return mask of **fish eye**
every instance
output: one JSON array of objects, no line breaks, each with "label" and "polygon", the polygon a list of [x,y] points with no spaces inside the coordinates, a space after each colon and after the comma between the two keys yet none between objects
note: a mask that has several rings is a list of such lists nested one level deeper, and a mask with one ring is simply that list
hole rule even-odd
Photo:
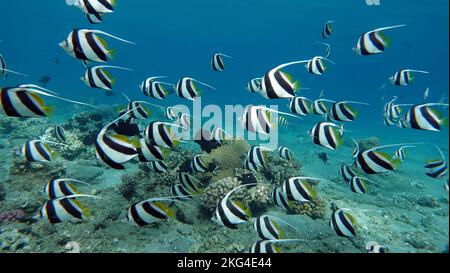
[{"label": "fish eye", "polygon": [[65,42],[65,46],[68,47],[69,47],[69,44],[67,40],[63,41]]}]

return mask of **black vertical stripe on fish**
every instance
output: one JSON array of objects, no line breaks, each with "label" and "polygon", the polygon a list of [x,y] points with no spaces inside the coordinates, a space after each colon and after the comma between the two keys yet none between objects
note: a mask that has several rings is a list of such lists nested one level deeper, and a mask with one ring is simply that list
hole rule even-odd
[{"label": "black vertical stripe on fish", "polygon": [[36,142],[33,144],[37,151],[42,157],[48,161],[51,161],[50,155],[47,152],[42,145],[42,143],[40,142]]},{"label": "black vertical stripe on fish", "polygon": [[[233,229],[237,229],[237,225],[234,224],[230,222],[228,218],[225,213],[224,209],[222,206],[222,202],[217,206],[218,216],[220,217],[220,221],[228,228]],[[228,206],[228,204],[225,205]]]},{"label": "black vertical stripe on fish", "polygon": [[132,148],[121,145],[113,141],[112,139],[105,135],[104,134],[102,139],[106,146],[112,149],[113,150],[118,152],[122,154],[128,155],[132,155],[136,154],[136,150]]},{"label": "black vertical stripe on fish", "polygon": [[96,83],[95,84],[94,76],[92,72],[93,72],[93,69],[92,68],[87,70],[87,79],[89,83],[89,86],[94,87],[98,87]]},{"label": "black vertical stripe on fish", "polygon": [[167,215],[166,215],[162,213],[156,209],[151,205],[151,202],[144,202],[144,203],[142,206],[145,212],[154,217],[160,219],[164,220],[167,219]]},{"label": "black vertical stripe on fish", "polygon": [[106,0],[98,0],[98,2],[104,6],[106,8],[112,11],[114,11],[114,7]]},{"label": "black vertical stripe on fish", "polygon": [[89,60],[85,54],[81,45],[80,39],[79,34],[80,36],[80,30],[78,29],[74,29],[72,33],[72,42],[75,55],[77,59],[85,60]]},{"label": "black vertical stripe on fish", "polygon": [[193,85],[193,81],[191,79],[187,79],[185,82],[186,86],[186,90],[187,90],[191,98],[195,98],[197,95],[196,91],[194,89]]},{"label": "black vertical stripe on fish", "polygon": [[66,212],[75,218],[80,219],[82,219],[83,215],[76,208],[71,201],[71,199],[69,198],[65,198],[58,201],[62,207],[63,207]]},{"label": "black vertical stripe on fish", "polygon": [[[338,104],[339,109],[344,116],[348,119],[353,121],[354,120],[354,116],[353,115],[349,110],[347,106],[343,103],[339,103],[341,104]],[[339,117],[337,117],[337,120],[339,120]]]},{"label": "black vertical stripe on fish", "polygon": [[265,117],[267,117],[266,113],[261,109],[257,109],[256,111],[257,119],[261,127],[266,133],[270,133],[270,127],[266,120],[265,121]]},{"label": "black vertical stripe on fish", "polygon": [[377,34],[376,32],[371,32],[369,35],[369,39],[372,43],[378,50],[383,51],[385,50],[385,48],[381,41],[378,39]]},{"label": "black vertical stripe on fish", "polygon": [[[264,224],[268,231],[274,238],[279,239],[279,235],[277,231],[275,230],[269,217],[264,217]],[[265,236],[261,236],[262,234],[261,232],[260,237],[268,240],[273,238],[265,238]]]},{"label": "black vertical stripe on fish", "polygon": [[139,226],[144,226],[148,224],[148,223],[143,220],[140,216],[136,208],[136,206],[140,203],[134,203],[130,208],[130,213],[133,221]]},{"label": "black vertical stripe on fish", "polygon": [[437,120],[430,114],[430,109],[427,107],[419,107],[420,111],[420,113],[427,122],[429,122],[432,127],[438,130],[441,130],[441,127]]},{"label": "black vertical stripe on fish", "polygon": [[343,211],[340,211],[337,213],[339,218],[344,225],[347,230],[355,236],[356,234],[356,233],[351,223],[350,224],[345,216]]},{"label": "black vertical stripe on fish", "polygon": [[360,166],[365,173],[368,174],[375,174],[375,173],[369,166],[366,161],[365,156],[364,158],[363,153],[358,153],[357,156],[357,161],[358,161]]},{"label": "black vertical stripe on fish", "polygon": [[1,90],[1,104],[6,115],[12,117],[21,117],[21,114],[18,113],[14,107],[11,101],[11,99],[8,92],[10,90],[6,88],[5,88]]},{"label": "black vertical stripe on fish", "polygon": [[51,180],[49,184],[48,185],[48,194],[50,199],[55,199],[56,197],[56,189],[55,189],[57,184],[55,180]]},{"label": "black vertical stripe on fish", "polygon": [[167,144],[169,147],[173,148],[173,144],[174,144],[167,133],[166,134],[166,130],[163,130],[166,128],[165,125],[161,124],[157,126],[158,133],[161,137],[165,144]]},{"label": "black vertical stripe on fish", "polygon": [[324,130],[325,136],[326,139],[328,144],[334,149],[336,149],[336,144],[333,138],[332,131],[332,127],[330,126],[325,126]]},{"label": "black vertical stripe on fish", "polygon": [[66,196],[68,196],[74,194],[72,190],[69,188],[67,183],[63,182],[59,183],[58,184],[58,185],[62,193]]},{"label": "black vertical stripe on fish", "polygon": [[[264,77],[263,79],[265,84],[266,89],[267,97],[271,99],[275,98],[279,98],[278,97],[272,85],[271,77],[270,76],[269,71]],[[279,72],[278,70],[277,72]]]},{"label": "black vertical stripe on fish", "polygon": [[29,95],[28,92],[24,91],[18,91],[16,94],[21,103],[25,106],[31,111],[35,114],[39,116],[46,116],[46,114],[31,100]]},{"label": "black vertical stripe on fish", "polygon": [[54,205],[54,202],[56,201],[50,201],[46,202],[43,209],[46,213],[47,214],[46,217],[48,221],[52,224],[60,223],[61,221],[57,215],[56,213],[56,209]]},{"label": "black vertical stripe on fish", "polygon": [[227,199],[226,205],[230,212],[235,216],[240,219],[244,221],[247,221],[248,219],[248,217],[234,205],[235,204],[228,200]]},{"label": "black vertical stripe on fish", "polygon": [[390,163],[385,161],[376,154],[375,153],[371,151],[372,152],[367,153],[368,158],[370,159],[376,164],[384,168],[385,169],[393,171],[394,169]]},{"label": "black vertical stripe on fish", "polygon": [[85,36],[87,42],[90,47],[97,56],[100,59],[105,62],[107,62],[107,57],[97,43],[94,37],[95,37],[93,33],[91,32],[87,32]]},{"label": "black vertical stripe on fish", "polygon": [[293,91],[294,91],[289,82],[283,78],[282,74],[280,70],[278,70],[274,73],[274,77],[277,82],[283,89],[285,91],[291,95],[293,96],[295,95]]},{"label": "black vertical stripe on fish", "polygon": [[[95,73],[98,78],[104,85],[110,89],[112,89],[112,85],[110,81],[106,78],[102,70],[100,69],[95,69]],[[95,87],[95,84],[94,85]]]},{"label": "black vertical stripe on fish", "polygon": [[295,179],[294,182],[295,189],[299,192],[302,197],[307,200],[310,201],[312,200],[310,195],[306,192],[301,183],[300,184],[301,180],[299,179]]},{"label": "black vertical stripe on fish", "polygon": [[99,145],[97,141],[95,143],[95,148],[97,152],[97,154],[101,159],[103,162],[109,166],[114,169],[120,170],[124,170],[126,168],[121,164],[117,163],[107,156],[105,152],[103,150]]}]

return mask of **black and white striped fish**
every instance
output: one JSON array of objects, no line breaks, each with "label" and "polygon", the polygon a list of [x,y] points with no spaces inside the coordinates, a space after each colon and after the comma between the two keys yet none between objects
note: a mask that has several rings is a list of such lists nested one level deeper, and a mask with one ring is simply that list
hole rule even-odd
[{"label": "black and white striped fish", "polygon": [[211,90],[215,90],[215,88],[210,85],[188,77],[182,77],[178,82],[175,88],[175,90],[178,96],[185,99],[193,101],[196,100],[194,99],[201,96],[201,92],[197,85],[198,84],[205,86]]},{"label": "black and white striped fish", "polygon": [[401,162],[405,161],[406,157],[406,150],[404,149],[409,148],[416,147],[414,146],[403,146],[401,147],[397,150],[396,151],[394,155],[394,158],[396,158],[400,159]]},{"label": "black and white striped fish", "polygon": [[167,107],[165,113],[165,117],[170,120],[174,120],[178,117],[177,112],[173,109],[177,109],[174,107]]},{"label": "black and white striped fish", "polygon": [[40,117],[47,117],[53,113],[53,107],[45,105],[44,101],[40,95],[57,99],[72,103],[96,108],[96,107],[85,103],[67,99],[58,96],[53,91],[34,85],[25,84],[17,87],[6,87],[0,89],[0,110],[6,115],[12,117],[21,117],[25,118]]},{"label": "black and white striped fish", "polygon": [[167,158],[170,151],[169,149],[162,148],[155,145],[151,144],[143,138],[139,139],[140,144],[138,148],[137,149],[139,162],[150,162],[156,160],[164,160]]},{"label": "black and white striped fish", "polygon": [[176,138],[171,129],[171,127],[181,127],[175,124],[157,121],[154,121],[149,124],[145,130],[145,136],[147,140],[152,144],[160,147],[167,148],[173,148],[177,146],[181,141]]},{"label": "black and white striped fish", "polygon": [[398,26],[393,26],[378,28],[362,34],[353,50],[359,55],[364,56],[378,54],[383,53],[390,44],[388,39],[381,31],[402,27],[407,25],[396,25]]},{"label": "black and white striped fish", "polygon": [[395,120],[399,118],[401,113],[401,109],[400,106],[395,104],[395,102],[397,99],[397,97],[394,97],[392,100],[385,104],[384,109],[384,116],[387,117],[392,120]]},{"label": "black and white striped fish", "polygon": [[0,53],[0,73],[1,79],[5,79],[7,77],[8,73],[10,73],[22,76],[27,77],[27,75],[8,69],[6,62],[3,56]]},{"label": "black and white striped fish", "polygon": [[166,204],[166,202],[175,200],[166,199],[162,198],[153,198],[135,203],[128,208],[126,218],[127,222],[140,227],[170,219],[175,219],[175,212],[174,208]]},{"label": "black and white striped fish", "polygon": [[327,115],[328,111],[328,109],[325,103],[326,102],[335,103],[335,101],[333,101],[325,99],[317,99],[319,100],[315,100],[312,105],[312,111],[314,114],[324,116],[322,115]]},{"label": "black and white striped fish", "polygon": [[368,106],[370,104],[360,102],[348,101],[342,101],[340,102],[335,102],[332,106],[330,110],[330,116],[333,121],[342,122],[349,122],[354,121],[356,117],[357,118],[359,113],[350,106],[349,104],[353,104],[364,105]]},{"label": "black and white striped fish", "polygon": [[287,198],[289,201],[306,202],[310,202],[317,198],[317,192],[316,188],[311,184],[326,180],[322,179],[307,177],[292,177],[285,180],[282,185],[283,192],[285,193]]},{"label": "black and white striped fish", "polygon": [[298,115],[305,116],[312,112],[311,105],[312,101],[304,97],[293,97],[295,98],[291,98],[288,106],[291,112]]},{"label": "black and white striped fish", "polygon": [[173,84],[168,83],[160,81],[157,79],[166,78],[165,76],[157,76],[155,77],[150,77],[145,80],[141,83],[139,87],[142,93],[146,96],[161,100],[165,99],[169,94],[173,93],[173,90],[169,90],[164,86],[173,86]]},{"label": "black and white striped fish", "polygon": [[214,128],[211,134],[214,140],[221,144],[223,144],[226,139],[227,141],[227,137],[228,133],[223,129],[219,127],[215,127],[217,128]]},{"label": "black and white striped fish", "polygon": [[285,211],[289,211],[290,207],[289,205],[289,201],[287,198],[286,194],[282,189],[282,187],[275,187],[271,194],[271,197],[274,204]]},{"label": "black and white striped fish", "polygon": [[89,22],[93,24],[97,24],[103,22],[103,15],[109,13],[114,13],[114,5],[116,4],[116,0],[66,0],[66,4],[77,7],[84,12]]},{"label": "black and white striped fish", "polygon": [[99,65],[101,66],[96,66],[90,67],[86,70],[85,74],[81,79],[88,87],[106,90],[111,91],[116,81],[106,69],[107,68],[118,69],[130,71],[134,71],[132,69],[115,66],[103,65]]},{"label": "black and white striped fish", "polygon": [[54,129],[53,130],[53,136],[60,142],[64,143],[66,140],[66,136],[64,128],[60,125],[55,125]]},{"label": "black and white striped fish", "polygon": [[209,163],[205,163],[201,156],[206,157],[206,155],[198,154],[192,158],[192,159],[190,163],[190,167],[193,172],[209,172],[213,170],[214,169],[213,164]]},{"label": "black and white striped fish", "polygon": [[259,146],[252,146],[249,150],[246,155],[246,160],[260,167],[265,167],[268,162],[268,153],[269,149]]},{"label": "black and white striped fish", "polygon": [[29,140],[22,146],[21,153],[24,159],[29,162],[39,162],[44,163],[51,162],[56,156],[56,152],[50,148],[49,144],[60,144],[54,142],[43,140]]},{"label": "black and white striped fish", "polygon": [[130,44],[134,44],[134,43],[120,38],[112,35],[103,31],[98,30],[86,29],[73,29],[69,34],[67,38],[62,42],[59,45],[66,53],[75,58],[85,62],[106,62],[114,57],[114,50],[107,49],[107,44],[104,39],[97,35],[104,35],[111,38]]},{"label": "black and white striped fish", "polygon": [[382,152],[378,152],[377,150],[385,148],[400,146],[406,145],[404,144],[393,144],[395,145],[378,146],[365,151],[360,151],[357,155],[355,159],[355,166],[362,170],[365,174],[375,174],[384,173],[396,170],[396,168],[400,163],[400,159],[391,158],[388,154]]},{"label": "black and white striped fish", "polygon": [[448,118],[443,118],[442,114],[438,111],[430,107],[439,106],[448,107],[448,104],[436,103],[427,103],[425,104],[421,104],[412,106],[406,114],[405,120],[408,125],[408,127],[419,130],[436,131],[441,131],[443,125],[448,125]]},{"label": "black and white striped fish", "polygon": [[280,227],[280,223],[284,224],[290,227],[295,230],[298,230],[294,226],[276,217],[268,215],[263,215],[256,218],[253,226],[259,237],[264,240],[269,240],[284,239],[285,236],[284,233]]},{"label": "black and white striped fish", "polygon": [[314,144],[333,150],[335,150],[340,147],[343,143],[342,134],[343,136],[343,125],[339,126],[333,123],[329,122],[318,122],[309,132],[309,133]]},{"label": "black and white striped fish", "polygon": [[263,77],[261,81],[261,90],[259,93],[264,97],[268,99],[289,98],[295,97],[295,92],[300,89],[300,85],[298,81],[295,81],[291,75],[285,72],[281,71],[282,68],[296,64],[307,63],[311,60],[307,60],[303,61],[299,61],[282,64],[268,71]]},{"label": "black and white striped fish", "polygon": [[251,216],[251,212],[249,208],[245,206],[242,202],[231,200],[230,199],[231,194],[237,190],[243,187],[257,185],[253,183],[239,186],[227,193],[225,197],[221,199],[220,203],[217,205],[215,213],[212,219],[215,222],[221,225],[231,229],[237,229],[237,225],[242,224],[247,222]]},{"label": "black and white striped fish", "polygon": [[427,161],[424,166],[427,170],[426,175],[433,178],[440,179],[445,178],[445,177],[448,173],[448,167],[446,159],[443,153],[439,147],[437,145],[433,144],[439,152],[441,156],[441,158]]},{"label": "black and white striped fish", "polygon": [[332,34],[333,30],[332,23],[333,25],[334,21],[329,21],[325,22],[325,23],[323,27],[322,34],[323,39],[329,38]]},{"label": "black and white striped fish", "polygon": [[263,254],[270,253],[282,253],[281,248],[276,245],[276,244],[290,242],[298,242],[303,240],[297,239],[276,239],[274,240],[260,240],[254,243],[250,249],[249,252],[258,254],[259,253],[265,253]]},{"label": "black and white striped fish", "polygon": [[168,167],[164,161],[159,161],[159,160],[157,161],[150,161],[149,164],[150,167],[153,172],[160,173],[164,173],[168,172]]},{"label": "black and white striped fish", "polygon": [[265,253],[263,254],[269,253],[267,254],[274,253],[281,253],[281,249],[270,240],[260,240],[256,242],[255,242],[250,249],[249,253]]},{"label": "black and white striped fish", "polygon": [[191,126],[192,121],[190,120],[194,119],[194,117],[190,115],[185,113],[181,113],[178,117],[175,123],[175,124],[179,125],[185,130],[189,130]]},{"label": "black and white striped fish", "polygon": [[126,111],[129,111],[128,116],[132,119],[147,119],[151,116],[151,112],[143,105],[141,105],[147,103],[143,101],[136,101],[130,100],[127,106]]},{"label": "black and white striped fish", "polygon": [[91,215],[89,209],[82,205],[76,198],[83,197],[100,198],[95,196],[81,194],[77,194],[58,198],[47,201],[39,211],[35,217],[42,220],[47,223],[54,224],[68,221],[81,220],[85,219]]},{"label": "black and white striped fish", "polygon": [[285,159],[289,161],[291,161],[292,157],[291,155],[291,151],[286,147],[285,146],[281,146],[278,148],[278,152],[281,158]]},{"label": "black and white striped fish", "polygon": [[405,70],[400,70],[395,73],[394,76],[389,77],[389,81],[394,85],[399,86],[406,86],[410,84],[414,81],[415,78],[413,73],[416,73],[429,74],[429,72],[420,70],[408,69],[403,69]]},{"label": "black and white striped fish", "polygon": [[347,183],[349,183],[349,186],[352,192],[360,194],[365,194],[368,192],[368,188],[365,182],[367,181],[372,182],[371,180],[361,177],[357,176],[353,176],[351,180]]},{"label": "black and white striped fish", "polygon": [[271,129],[279,122],[273,123],[271,118],[273,113],[280,115],[286,115],[298,118],[297,116],[287,113],[282,112],[262,106],[255,106],[251,105],[245,109],[242,117],[239,117],[239,121],[245,130],[252,132],[267,135],[271,133]]},{"label": "black and white striped fish", "polygon": [[90,185],[91,184],[85,182],[73,179],[63,178],[59,179],[51,179],[46,185],[44,189],[44,191],[47,195],[50,200],[59,198],[67,196],[75,195],[79,194],[76,188],[72,183],[77,183],[86,185]]},{"label": "black and white striped fish", "polygon": [[333,202],[332,206],[333,214],[332,212],[330,223],[331,228],[335,231],[338,236],[351,238],[356,236],[356,221],[354,217],[347,211],[343,209],[339,209]]},{"label": "black and white striped fish", "polygon": [[187,188],[180,184],[172,184],[170,188],[170,195],[171,193],[172,197],[176,197],[178,199],[193,199],[193,195],[189,191]]},{"label": "black and white striped fish", "polygon": [[[103,128],[102,129],[97,136],[95,142],[96,157],[99,162],[114,169],[121,170],[125,169],[124,164],[129,161],[138,156],[137,148],[139,147],[139,143],[136,143],[136,141],[130,141],[127,136],[121,135],[112,135],[108,134],[108,128],[122,117],[119,118],[110,123]],[[124,114],[125,116],[129,111]]]},{"label": "black and white striped fish", "polygon": [[335,63],[325,57],[317,56],[315,57],[314,57],[306,64],[306,68],[309,73],[311,74],[318,75],[322,75],[327,69],[327,67],[325,61],[327,61],[333,64]]},{"label": "black and white striped fish", "polygon": [[193,193],[201,193],[203,192],[202,188],[203,184],[196,178],[189,174],[185,172],[178,171],[178,180],[179,184],[180,184],[190,192]]},{"label": "black and white striped fish", "polygon": [[261,92],[261,88],[262,80],[261,78],[255,78],[251,80],[250,80],[247,85],[247,90],[252,93],[257,93]]},{"label": "black and white striped fish", "polygon": [[249,161],[248,158],[245,158],[244,161],[244,168],[252,172],[261,172],[263,169],[263,167],[254,163]]},{"label": "black and white striped fish", "polygon": [[227,58],[233,58],[229,56],[221,53],[215,53],[212,58],[211,62],[211,66],[214,71],[222,72],[225,68],[224,57]]},{"label": "black and white striped fish", "polygon": [[339,173],[346,182],[349,183],[353,177],[357,176],[356,175],[355,171],[353,170],[351,165],[342,165],[339,171]]}]

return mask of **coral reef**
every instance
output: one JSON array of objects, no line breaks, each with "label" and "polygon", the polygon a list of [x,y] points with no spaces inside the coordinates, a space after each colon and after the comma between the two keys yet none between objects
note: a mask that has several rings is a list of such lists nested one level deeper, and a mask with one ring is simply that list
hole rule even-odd
[{"label": "coral reef", "polygon": [[312,202],[302,202],[304,203],[297,202],[292,204],[291,209],[293,213],[301,215],[306,215],[312,218],[313,219],[323,219],[325,218],[327,214],[328,208],[327,204],[325,200],[320,198],[317,198],[312,200]]},{"label": "coral reef", "polygon": [[[206,210],[210,212],[214,212],[218,204],[225,196],[228,192],[242,184],[236,177],[227,177],[220,180],[210,183],[205,189],[202,198],[202,205]],[[250,200],[247,188],[242,188],[237,190],[233,194],[233,200],[246,201]]]},{"label": "coral reef", "polygon": [[247,142],[243,140],[235,140],[228,142],[224,145],[215,149],[209,154],[214,160],[214,161],[218,166],[218,172],[215,172],[214,179],[217,180],[228,177],[233,176],[235,168],[242,168],[245,155],[250,148]]},{"label": "coral reef", "polygon": [[[88,150],[91,151],[90,156],[94,156],[93,150],[88,148],[88,146],[84,144],[81,139],[81,133],[77,128],[72,130],[66,130],[65,134],[66,138],[65,145],[53,145],[53,149],[59,152],[64,159],[70,160],[79,159],[83,154],[87,154]],[[49,127],[51,128],[47,128],[43,136],[41,136],[41,139],[50,141],[55,142],[59,141],[54,137],[53,133],[54,127]]]}]

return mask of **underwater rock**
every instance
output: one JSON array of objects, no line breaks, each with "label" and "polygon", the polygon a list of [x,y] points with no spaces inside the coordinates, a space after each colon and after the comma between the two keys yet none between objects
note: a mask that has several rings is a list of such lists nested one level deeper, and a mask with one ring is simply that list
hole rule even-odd
[{"label": "underwater rock", "polygon": [[292,212],[296,214],[302,215],[306,215],[312,218],[313,219],[323,219],[326,217],[328,208],[327,204],[325,200],[321,198],[318,198],[314,199],[310,202],[302,202],[304,203],[297,202],[293,203],[291,207]]},{"label": "underwater rock", "polygon": [[[88,157],[90,156],[86,155],[88,152],[87,146],[82,142],[81,138],[82,134],[78,129],[74,129],[70,130],[66,130],[65,133],[66,138],[65,145],[53,145],[52,148],[60,153],[63,158],[67,160],[71,160],[80,159],[80,157]],[[54,136],[53,132],[55,127],[47,128],[43,136],[41,136],[41,139],[50,141],[55,142],[59,142]],[[95,155],[92,153],[91,157]]]},{"label": "underwater rock", "polygon": [[25,252],[30,250],[29,246],[31,239],[25,234],[21,233],[19,229],[14,225],[9,226],[4,226],[0,227],[0,253],[5,252],[5,253],[14,252],[19,252],[17,251]]}]

